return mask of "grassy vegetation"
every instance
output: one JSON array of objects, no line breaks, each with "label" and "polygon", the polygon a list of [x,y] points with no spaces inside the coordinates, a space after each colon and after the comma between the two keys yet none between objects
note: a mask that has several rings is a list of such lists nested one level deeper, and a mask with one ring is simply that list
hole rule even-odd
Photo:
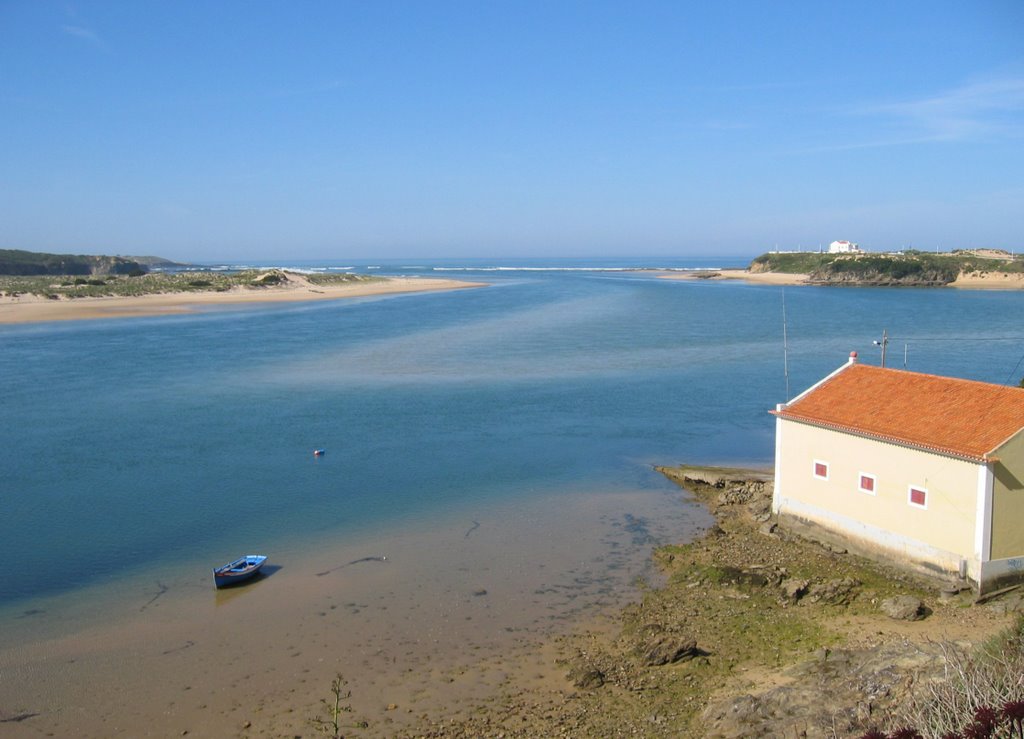
[{"label": "grassy vegetation", "polygon": [[817,253],[802,252],[798,253],[765,253],[755,258],[751,263],[750,268],[765,271],[793,274],[809,274],[823,268],[835,261],[836,255]]},{"label": "grassy vegetation", "polygon": [[[240,287],[257,289],[280,285],[288,281],[288,274],[280,270],[248,270],[235,273],[213,272],[198,272],[156,273],[126,275],[106,275],[87,278],[72,276],[24,276],[0,275],[0,295],[37,295],[54,299],[115,296],[128,297],[162,293],[225,291]],[[377,281],[383,278],[347,273],[318,273],[303,276],[313,284],[322,286]]]},{"label": "grassy vegetation", "polygon": [[1024,262],[1021,258],[1003,259],[983,257],[967,252],[956,252],[949,254],[936,254],[911,250],[900,254],[769,253],[758,256],[751,264],[751,270],[798,274],[810,274],[813,279],[826,281],[911,282],[946,284],[955,280],[960,273],[976,273],[999,272],[1024,273]]}]

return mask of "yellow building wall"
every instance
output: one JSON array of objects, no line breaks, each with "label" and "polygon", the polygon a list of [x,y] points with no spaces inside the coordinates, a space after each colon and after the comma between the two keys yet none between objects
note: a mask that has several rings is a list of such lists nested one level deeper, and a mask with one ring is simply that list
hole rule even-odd
[{"label": "yellow building wall", "polygon": [[993,468],[992,532],[991,537],[991,559],[995,560],[1024,556],[1024,433],[1019,433],[998,449],[995,454],[1000,460]]},{"label": "yellow building wall", "polygon": [[[823,512],[812,515],[816,523],[832,529],[843,529],[838,517],[852,520],[968,559],[974,559],[979,476],[979,465],[796,422],[783,420],[780,425],[777,495],[783,500],[783,513],[786,499],[800,501],[804,517],[809,509]],[[927,490],[926,509],[909,504],[910,485]],[[861,473],[875,476],[875,491],[873,495],[858,490]],[[814,460],[828,463],[828,481],[814,477]]]}]

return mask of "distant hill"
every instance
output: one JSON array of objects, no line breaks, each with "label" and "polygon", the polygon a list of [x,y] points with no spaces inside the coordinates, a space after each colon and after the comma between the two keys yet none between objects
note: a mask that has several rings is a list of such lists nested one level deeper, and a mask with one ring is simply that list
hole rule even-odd
[{"label": "distant hill", "polygon": [[808,275],[807,283],[831,285],[874,285],[943,286],[952,283],[962,275],[997,273],[1011,274],[1024,272],[1024,260],[1005,253],[991,253],[981,256],[976,252],[960,251],[944,254],[909,250],[902,253],[862,253],[858,254],[808,253],[767,253],[755,258],[748,268],[752,272],[771,272]]},{"label": "distant hill", "polygon": [[123,258],[134,261],[151,269],[159,269],[175,267],[185,267],[190,265],[177,262],[160,257],[154,256],[126,256]]},{"label": "distant hill", "polygon": [[62,254],[40,253],[21,250],[10,250],[0,249],[0,274],[11,275],[78,275],[129,274],[135,272],[146,272],[153,267],[174,264],[157,257],[130,257]]}]

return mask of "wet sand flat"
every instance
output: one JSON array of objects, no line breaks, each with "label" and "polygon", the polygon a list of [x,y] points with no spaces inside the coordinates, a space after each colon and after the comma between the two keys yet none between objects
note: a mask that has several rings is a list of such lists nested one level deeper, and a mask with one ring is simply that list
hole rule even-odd
[{"label": "wet sand flat", "polygon": [[271,736],[312,734],[308,719],[321,712],[320,699],[328,697],[331,679],[341,672],[351,692],[352,720],[367,720],[370,735],[386,735],[425,716],[456,715],[510,682],[561,681],[560,668],[544,658],[542,644],[554,634],[613,611],[635,596],[635,577],[657,578],[649,558],[656,539],[683,540],[706,524],[704,512],[663,491],[564,495],[505,506],[379,535],[269,552],[268,575],[248,586],[215,592],[209,572],[198,563],[151,578],[137,576],[86,593],[19,604],[17,612],[0,614],[0,663],[3,673],[2,716],[5,736],[73,735],[84,736]]}]

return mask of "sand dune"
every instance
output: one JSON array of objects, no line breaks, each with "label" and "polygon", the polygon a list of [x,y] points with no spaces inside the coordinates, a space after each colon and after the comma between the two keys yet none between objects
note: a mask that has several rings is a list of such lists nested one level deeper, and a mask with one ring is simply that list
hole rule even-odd
[{"label": "sand dune", "polygon": [[327,300],[366,296],[479,287],[485,284],[454,280],[410,277],[391,277],[369,282],[334,285],[314,285],[300,274],[288,273],[288,282],[281,285],[256,288],[239,287],[226,291],[162,293],[133,297],[95,297],[53,300],[34,295],[0,296],[0,324],[145,316],[186,313],[209,307],[233,304]]}]

